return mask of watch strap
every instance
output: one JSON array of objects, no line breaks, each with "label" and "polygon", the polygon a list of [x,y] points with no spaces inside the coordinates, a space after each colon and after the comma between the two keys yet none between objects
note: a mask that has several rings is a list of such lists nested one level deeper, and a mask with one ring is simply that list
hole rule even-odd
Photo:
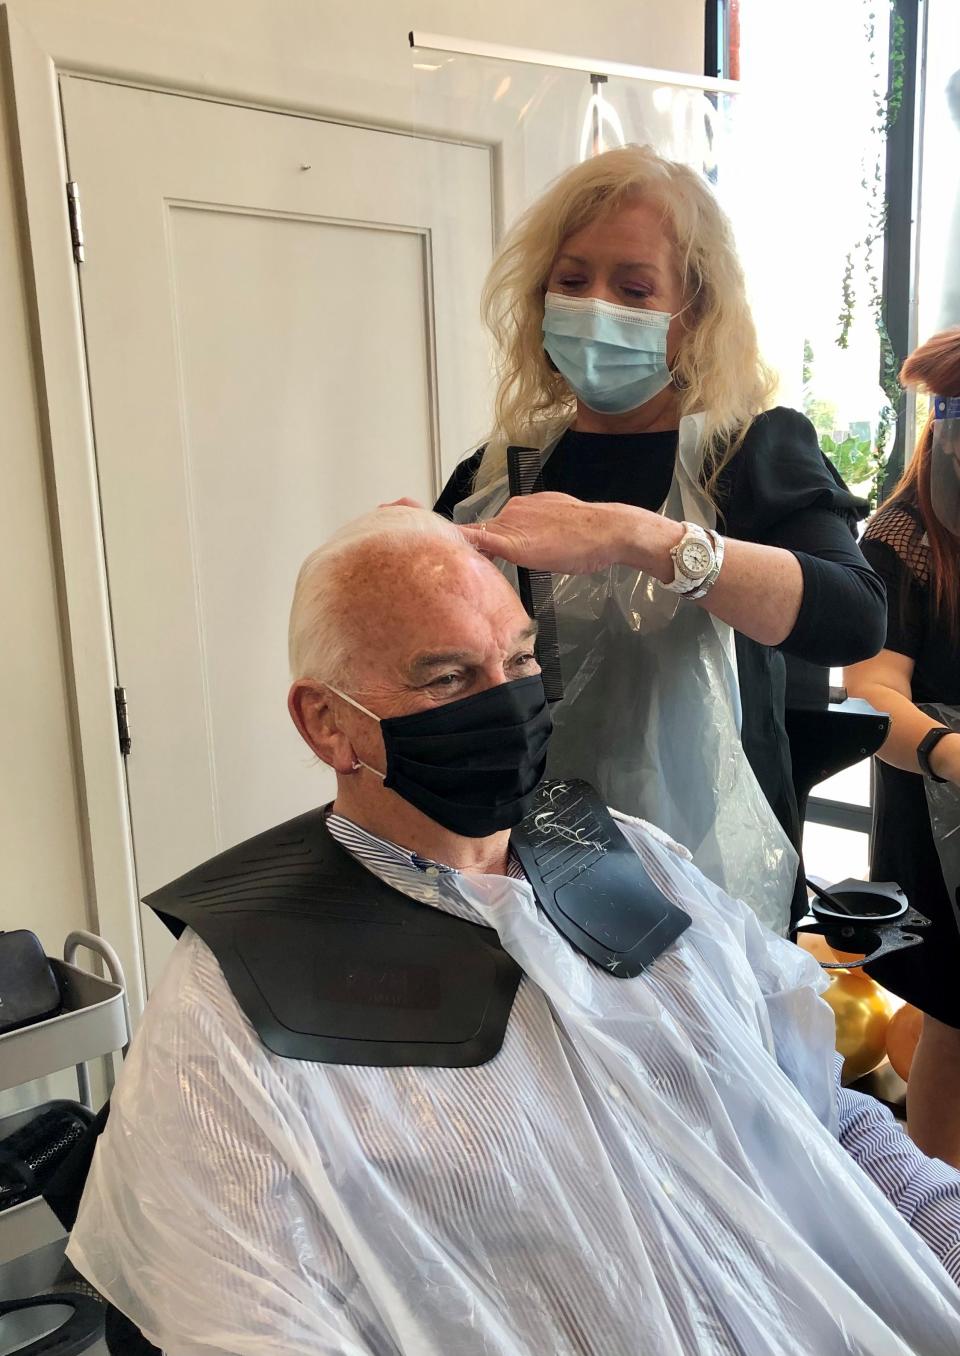
[{"label": "watch strap", "polygon": [[720,534],[713,531],[707,530],[713,544],[714,552],[714,565],[700,585],[694,590],[682,595],[692,601],[703,598],[711,590],[719,575],[724,557],[724,539]]},{"label": "watch strap", "polygon": [[930,755],[939,742],[945,737],[954,732],[949,727],[941,726],[935,726],[924,735],[919,744],[916,751],[917,760],[922,773],[926,777],[937,783],[943,783],[948,779],[938,776],[933,770],[930,763]]}]

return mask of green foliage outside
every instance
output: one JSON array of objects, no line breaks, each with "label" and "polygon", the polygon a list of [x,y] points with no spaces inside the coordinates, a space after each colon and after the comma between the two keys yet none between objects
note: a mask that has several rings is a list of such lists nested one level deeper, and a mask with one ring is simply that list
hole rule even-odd
[{"label": "green foliage outside", "polygon": [[857,421],[852,424],[847,436],[839,440],[834,437],[837,427],[837,407],[835,403],[815,396],[812,387],[814,375],[814,353],[808,339],[804,340],[803,363],[804,394],[802,408],[817,432],[821,450],[833,464],[848,486],[863,491],[872,508],[876,506],[878,491],[882,481],[884,462],[884,444],[873,438],[869,421]]},{"label": "green foliage outside", "polygon": [[[850,435],[838,443],[829,434],[821,434],[820,441],[821,449],[850,487],[863,486],[876,475],[876,458],[872,439],[863,439]],[[871,501],[875,489],[871,484]]]},{"label": "green foliage outside", "polygon": [[[864,302],[873,319],[880,347],[880,384],[885,395],[868,459],[860,446],[864,440],[852,434],[839,445],[821,432],[821,447],[850,483],[870,481],[869,500],[875,506],[885,473],[887,443],[896,426],[904,402],[897,375],[904,355],[895,353],[886,324],[883,291],[878,254],[884,242],[889,208],[885,168],[888,138],[901,112],[906,68],[905,21],[898,11],[897,0],[884,0],[890,15],[889,52],[878,50],[876,27],[878,0],[861,0],[865,13],[865,36],[874,73],[875,135],[870,153],[865,158],[861,183],[866,196],[866,228],[847,253],[841,285],[841,306],[837,344],[842,349],[847,348],[857,300],[855,290],[855,261],[859,258],[867,286]],[[804,349],[804,373],[808,371],[812,357]],[[837,458],[858,469],[849,472],[840,468]]]},{"label": "green foliage outside", "polygon": [[804,400],[804,411],[817,431],[821,436],[833,433],[837,425],[837,407],[835,403],[829,401],[806,396]]}]

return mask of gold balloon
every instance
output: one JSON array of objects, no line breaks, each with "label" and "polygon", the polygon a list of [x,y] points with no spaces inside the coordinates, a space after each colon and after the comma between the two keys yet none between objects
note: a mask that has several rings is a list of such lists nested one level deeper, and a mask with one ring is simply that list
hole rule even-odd
[{"label": "gold balloon", "polygon": [[859,961],[864,959],[864,953],[857,953],[841,950],[832,945],[830,948],[832,952],[834,961],[845,962]]},{"label": "gold balloon", "polygon": [[833,963],[837,959],[833,951],[822,934],[811,932],[799,932],[796,937],[798,945],[809,953],[820,963],[826,962]]},{"label": "gold balloon", "polygon": [[916,1048],[922,1031],[923,1013],[911,1004],[904,1004],[894,1015],[887,1029],[886,1038],[887,1055],[896,1073],[904,1080],[908,1080]]},{"label": "gold balloon", "polygon": [[877,1067],[886,1056],[886,1034],[894,1009],[894,1000],[874,980],[856,971],[840,970],[832,973],[829,986],[823,996],[833,1009],[836,1021],[836,1049],[844,1058],[842,1078],[845,1083],[854,1081]]},{"label": "gold balloon", "polygon": [[798,944],[822,964],[825,963],[834,964],[839,961],[861,960],[864,954],[843,951],[831,946],[822,934],[811,932],[799,932],[796,939]]}]

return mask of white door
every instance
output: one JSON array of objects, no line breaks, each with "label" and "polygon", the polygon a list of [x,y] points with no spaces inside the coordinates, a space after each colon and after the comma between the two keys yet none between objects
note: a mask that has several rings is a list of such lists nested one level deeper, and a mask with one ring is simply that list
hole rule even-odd
[{"label": "white door", "polygon": [[[144,895],[217,851],[330,797],[333,782],[300,742],[286,715],[286,621],[296,571],[303,557],[347,518],[403,494],[429,502],[458,458],[481,436],[489,410],[488,358],[478,318],[478,299],[492,244],[491,169],[487,150],[68,77],[61,82],[70,175],[79,185],[87,252],[80,274],[117,669],[128,700],[133,740],[127,770],[139,890]],[[159,923],[143,911],[147,983],[154,983],[170,946]],[[444,183],[443,200],[426,190]]]}]

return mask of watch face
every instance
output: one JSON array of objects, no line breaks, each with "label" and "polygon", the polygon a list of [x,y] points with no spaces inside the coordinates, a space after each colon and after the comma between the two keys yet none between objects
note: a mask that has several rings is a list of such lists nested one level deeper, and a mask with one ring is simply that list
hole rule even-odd
[{"label": "watch face", "polygon": [[692,578],[700,578],[707,574],[711,566],[711,553],[705,544],[697,540],[685,542],[679,554],[679,563],[685,574]]}]

